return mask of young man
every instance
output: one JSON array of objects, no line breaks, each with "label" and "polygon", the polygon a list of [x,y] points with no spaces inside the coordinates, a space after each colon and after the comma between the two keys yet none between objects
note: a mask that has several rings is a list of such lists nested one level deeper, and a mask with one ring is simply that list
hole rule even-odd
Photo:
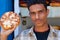
[{"label": "young man", "polygon": [[[47,17],[49,13],[49,10],[47,9],[46,0],[29,0],[28,3],[28,8],[30,13],[30,17],[31,17],[33,24],[34,22],[34,27],[33,25],[31,29],[28,29],[24,31],[16,38],[13,40],[55,40],[54,37],[54,33],[53,35],[54,31],[53,33],[54,29],[49,25],[48,25],[47,21]],[[7,33],[6,31],[5,34],[3,32],[2,36],[2,40],[7,40],[7,36],[14,31],[15,28],[11,30]]]}]

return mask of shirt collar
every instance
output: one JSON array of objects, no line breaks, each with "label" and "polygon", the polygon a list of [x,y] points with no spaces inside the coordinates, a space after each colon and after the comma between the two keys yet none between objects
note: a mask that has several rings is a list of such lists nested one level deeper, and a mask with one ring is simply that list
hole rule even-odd
[{"label": "shirt collar", "polygon": [[[33,29],[35,27],[31,26],[33,27],[29,30],[28,34],[33,35],[34,34]],[[55,31],[51,25],[50,26],[50,30],[49,35],[50,35]]]}]

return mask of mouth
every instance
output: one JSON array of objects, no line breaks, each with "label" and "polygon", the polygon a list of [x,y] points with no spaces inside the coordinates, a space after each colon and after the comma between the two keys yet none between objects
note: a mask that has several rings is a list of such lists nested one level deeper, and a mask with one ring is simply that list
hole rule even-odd
[{"label": "mouth", "polygon": [[43,22],[41,21],[35,21],[35,23],[40,24]]}]

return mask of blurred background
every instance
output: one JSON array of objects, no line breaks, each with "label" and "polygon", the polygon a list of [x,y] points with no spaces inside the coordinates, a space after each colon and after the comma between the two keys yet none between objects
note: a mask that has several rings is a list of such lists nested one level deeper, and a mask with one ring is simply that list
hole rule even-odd
[{"label": "blurred background", "polygon": [[[20,18],[21,22],[20,24],[16,29],[16,31],[15,29],[13,33],[9,35],[8,40],[14,40],[12,39],[19,35],[22,31],[28,29],[33,26],[33,24],[30,17],[29,12],[27,8],[26,2],[28,1],[26,0],[0,0],[0,19],[1,17],[5,12],[12,11],[18,14],[19,16],[20,14]],[[59,26],[60,28],[60,0],[46,0],[47,6],[48,4],[48,6],[49,11],[50,9],[49,14],[47,18],[48,18],[48,23],[53,26]],[[0,30],[1,32],[1,28],[0,26]]]}]

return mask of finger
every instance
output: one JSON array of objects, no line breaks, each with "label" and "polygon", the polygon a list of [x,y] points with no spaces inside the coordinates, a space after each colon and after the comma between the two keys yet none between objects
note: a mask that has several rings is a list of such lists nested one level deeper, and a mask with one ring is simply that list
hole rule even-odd
[{"label": "finger", "polygon": [[13,26],[15,27],[11,29],[7,32],[12,33],[16,28],[16,26]]}]

